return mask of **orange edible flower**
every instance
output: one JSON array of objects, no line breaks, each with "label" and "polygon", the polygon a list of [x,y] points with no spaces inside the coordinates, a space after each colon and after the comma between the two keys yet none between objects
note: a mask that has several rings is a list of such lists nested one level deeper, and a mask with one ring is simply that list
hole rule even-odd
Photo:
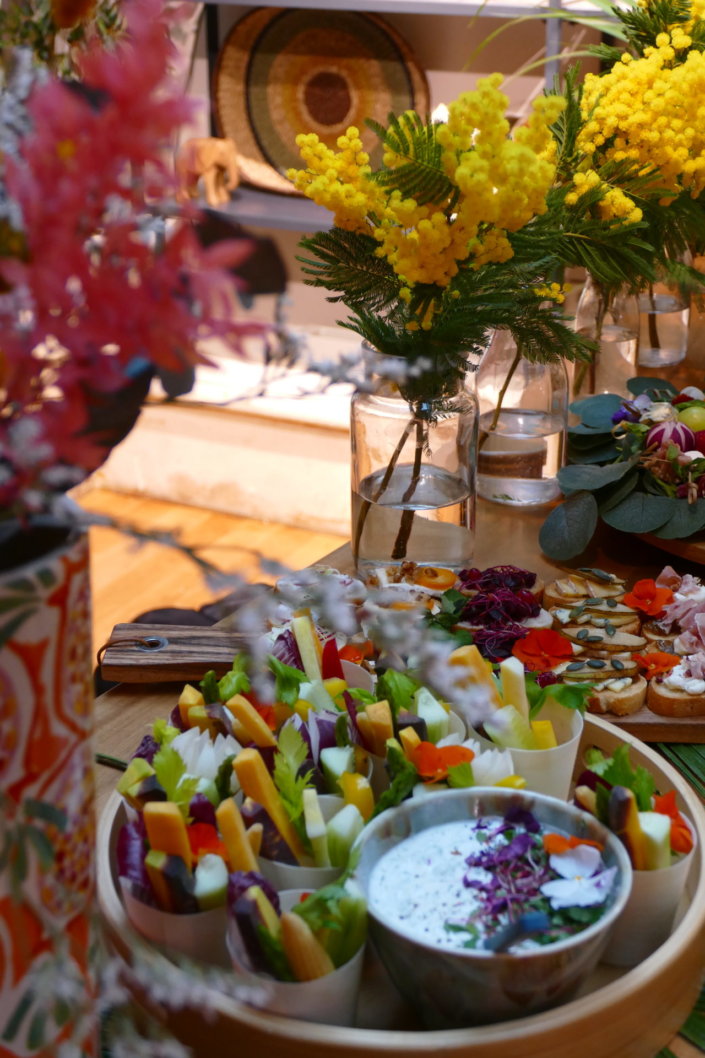
[{"label": "orange edible flower", "polygon": [[448,769],[462,763],[472,761],[475,755],[473,751],[467,747],[460,745],[451,745],[443,747],[439,747],[429,741],[421,741],[409,754],[409,758],[425,783],[439,781],[447,777]]},{"label": "orange edible flower", "polygon": [[512,654],[522,662],[527,670],[537,672],[542,672],[553,668],[567,659],[573,659],[573,649],[569,639],[553,629],[531,629],[525,637],[516,641],[512,649]]},{"label": "orange edible flower", "polygon": [[568,836],[552,832],[543,835],[543,845],[545,852],[549,855],[559,855],[570,849],[582,844],[592,846],[602,851],[604,847],[601,843],[588,839],[583,839],[572,835]]},{"label": "orange edible flower", "polygon": [[668,672],[680,662],[680,657],[663,651],[654,651],[646,654],[632,653],[632,659],[643,669],[646,679],[661,675]]},{"label": "orange edible flower", "polygon": [[665,606],[672,602],[674,597],[671,589],[666,587],[658,587],[653,579],[646,578],[638,581],[634,585],[632,591],[625,594],[622,601],[627,605],[638,610],[651,617],[656,617],[661,614]]},{"label": "orange edible flower", "polygon": [[359,665],[363,660],[372,656],[374,652],[374,648],[370,639],[360,643],[349,643],[338,649],[338,655],[341,660],[346,660]]},{"label": "orange edible flower", "polygon": [[685,854],[691,851],[693,847],[693,837],[688,825],[676,806],[676,795],[674,790],[666,794],[654,796],[654,811],[667,815],[671,818],[670,842],[672,851]]}]

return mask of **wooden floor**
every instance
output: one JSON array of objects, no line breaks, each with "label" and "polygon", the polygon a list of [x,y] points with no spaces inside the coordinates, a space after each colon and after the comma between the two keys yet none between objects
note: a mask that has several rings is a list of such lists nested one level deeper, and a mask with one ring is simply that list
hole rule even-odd
[{"label": "wooden floor", "polygon": [[[140,529],[159,532],[177,531],[183,543],[198,549],[201,556],[225,571],[241,573],[248,581],[272,583],[274,577],[260,570],[257,554],[283,562],[293,569],[302,569],[345,542],[342,536],[314,532],[161,501],[96,489],[80,495],[80,503],[86,509],[116,518]],[[130,621],[147,610],[164,607],[196,608],[225,594],[231,589],[228,585],[209,586],[193,562],[170,548],[153,543],[140,544],[124,533],[103,527],[91,529],[91,569],[93,596],[95,649],[105,642],[115,624]]]}]

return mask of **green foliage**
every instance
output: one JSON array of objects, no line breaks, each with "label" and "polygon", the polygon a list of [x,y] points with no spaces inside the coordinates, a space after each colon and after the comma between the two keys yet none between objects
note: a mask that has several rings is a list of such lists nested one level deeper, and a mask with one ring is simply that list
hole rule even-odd
[{"label": "green foliage", "polygon": [[440,167],[442,150],[436,139],[434,124],[429,117],[425,122],[416,112],[408,111],[398,117],[390,115],[389,126],[386,130],[375,121],[367,120],[366,124],[376,132],[386,148],[405,160],[405,164],[398,165],[392,170],[383,167],[374,177],[382,186],[399,189],[403,197],[413,197],[421,204],[443,205],[453,209],[457,196],[457,190]]},{"label": "green foliage", "polygon": [[188,810],[190,802],[197,791],[199,781],[198,777],[188,775],[184,761],[176,750],[170,745],[163,745],[154,757],[152,763],[156,777],[166,793],[167,800],[176,803],[185,819],[188,819]]},{"label": "green foliage", "polygon": [[288,815],[297,828],[302,838],[307,841],[303,824],[303,791],[310,781],[312,770],[300,775],[300,770],[307,758],[308,751],[305,741],[297,729],[292,724],[288,723],[282,727],[278,737],[277,748],[274,758],[274,781]]},{"label": "green foliage", "polygon": [[306,679],[306,675],[299,670],[282,662],[272,655],[268,655],[267,662],[275,677],[275,700],[283,703],[293,708],[300,695],[300,686]]},{"label": "green foliage", "polygon": [[[633,766],[629,757],[629,744],[623,743],[617,747],[610,756],[605,756],[601,750],[594,748],[588,750],[585,755],[585,766],[612,786],[621,786],[631,790],[634,793],[639,811],[649,811],[652,806],[652,798],[656,790],[655,779],[642,765]],[[600,812],[600,818],[605,819]]]},{"label": "green foliage", "polygon": [[250,691],[251,686],[247,671],[249,663],[249,656],[244,653],[239,653],[234,658],[231,669],[218,682],[219,701],[226,702],[236,694],[245,694]]},{"label": "green foliage", "polygon": [[[567,499],[549,513],[539,533],[539,544],[548,557],[563,561],[582,554],[592,538],[599,518],[614,529],[633,534],[654,534],[665,539],[684,539],[705,528],[705,498],[676,496],[676,485],[692,472],[678,465],[678,447],[671,445],[666,456],[670,475],[657,476],[644,461],[646,438],[650,428],[648,422],[629,421],[629,400],[644,394],[653,401],[670,401],[678,392],[670,382],[647,377],[637,377],[628,381],[629,397],[623,398],[615,394],[600,394],[571,403],[570,410],[582,419],[568,430],[568,464],[558,471],[558,482]],[[701,462],[697,460],[687,466],[698,468]],[[697,479],[703,470],[696,469],[693,476]],[[620,413],[627,418],[619,421]]]},{"label": "green foliage", "polygon": [[595,498],[590,492],[582,491],[571,495],[560,505],[552,510],[541,527],[539,534],[539,544],[543,552],[548,556],[559,561],[564,561],[582,553],[592,538],[598,522],[598,507]]}]

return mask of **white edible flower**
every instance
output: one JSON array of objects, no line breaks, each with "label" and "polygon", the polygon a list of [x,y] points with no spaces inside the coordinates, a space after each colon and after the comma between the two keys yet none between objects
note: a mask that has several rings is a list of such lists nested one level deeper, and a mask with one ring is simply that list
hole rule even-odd
[{"label": "white edible flower", "polygon": [[554,910],[571,907],[588,907],[602,904],[610,892],[617,869],[613,867],[600,871],[603,864],[600,852],[596,847],[584,844],[580,844],[559,854],[551,855],[549,861],[551,868],[559,874],[561,878],[542,884],[541,889],[542,894],[548,897]]},{"label": "white edible flower", "polygon": [[209,780],[215,780],[221,765],[228,757],[238,754],[242,748],[238,741],[230,735],[217,734],[214,740],[207,731],[201,731],[197,728],[191,728],[176,736],[171,743],[183,761],[189,775]]},{"label": "white edible flower", "polygon": [[504,779],[516,773],[510,750],[487,749],[476,754],[471,763],[475,784],[482,786],[494,785]]},{"label": "white edible flower", "polygon": [[678,417],[678,413],[676,408],[668,402],[654,402],[641,414],[640,421],[649,421],[653,423],[671,421],[675,421]]}]

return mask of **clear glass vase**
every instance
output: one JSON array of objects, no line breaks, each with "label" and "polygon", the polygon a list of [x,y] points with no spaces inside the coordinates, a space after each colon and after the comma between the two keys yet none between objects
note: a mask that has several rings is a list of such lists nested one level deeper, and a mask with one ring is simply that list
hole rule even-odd
[{"label": "clear glass vase", "polygon": [[474,545],[476,452],[478,420],[476,398],[464,386],[462,377],[441,400],[435,396],[432,382],[425,396],[423,381],[414,383],[415,397],[407,400],[392,377],[375,375],[369,391],[356,391],[351,403],[351,467],[352,549],[357,571],[365,577],[377,570],[408,562],[458,569],[471,565]]},{"label": "clear glass vase", "polygon": [[599,347],[590,362],[576,363],[572,370],[571,390],[573,398],[608,392],[627,396],[627,381],[637,374],[637,356],[639,336],[639,305],[637,297],[623,288],[608,291],[588,275],[580,297],[576,312],[576,330],[582,335],[595,341]]},{"label": "clear glass vase", "polygon": [[[640,321],[638,365],[652,368],[668,367],[679,363],[685,358],[688,344],[690,309],[690,293],[672,279],[662,270],[654,283],[640,292],[638,298]],[[680,259],[685,263],[692,264],[691,256],[687,254]]]},{"label": "clear glass vase", "polygon": [[561,494],[556,477],[564,459],[568,396],[568,380],[564,362],[532,363],[520,357],[510,332],[496,331],[477,372],[477,392],[480,416],[480,429],[478,445],[478,495],[494,502],[518,506],[540,505],[550,502]]}]

